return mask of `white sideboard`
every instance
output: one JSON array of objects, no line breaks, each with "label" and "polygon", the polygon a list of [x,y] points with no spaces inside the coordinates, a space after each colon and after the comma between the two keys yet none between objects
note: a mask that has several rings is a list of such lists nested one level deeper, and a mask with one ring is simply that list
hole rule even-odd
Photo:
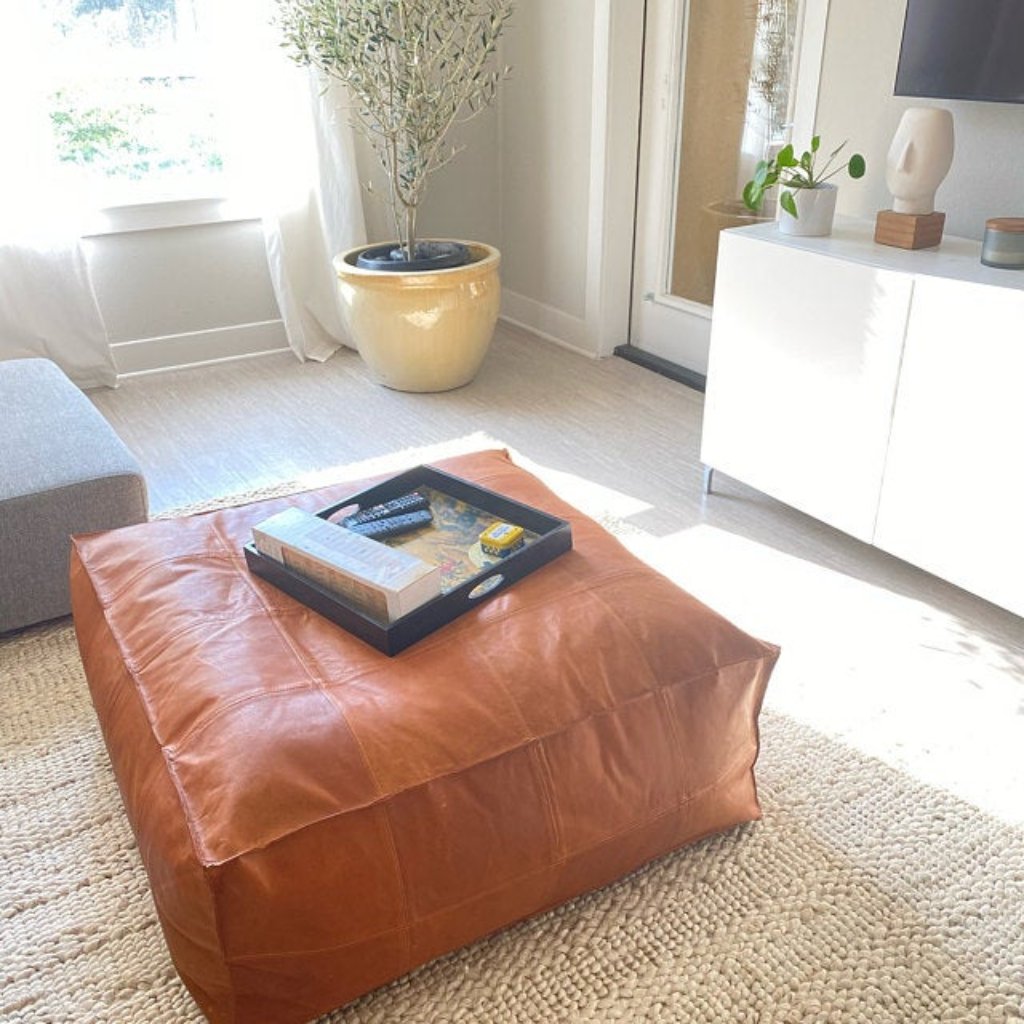
[{"label": "white sideboard", "polygon": [[840,220],[832,236],[820,239],[783,237],[773,223],[724,232],[720,244],[701,455],[704,464],[1024,616],[1024,272],[987,268],[979,263],[980,243],[948,236],[937,250],[906,251],[874,244],[872,223]]}]

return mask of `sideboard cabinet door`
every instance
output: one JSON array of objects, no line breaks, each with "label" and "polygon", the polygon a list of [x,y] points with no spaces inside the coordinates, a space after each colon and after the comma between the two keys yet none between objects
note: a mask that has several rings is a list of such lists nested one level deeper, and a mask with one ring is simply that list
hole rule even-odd
[{"label": "sideboard cabinet door", "polygon": [[877,546],[1024,616],[1024,290],[921,277],[916,282],[875,537]]},{"label": "sideboard cabinet door", "polygon": [[725,232],[721,237],[701,454],[702,462],[869,543],[874,530],[912,284],[908,274],[790,246],[780,239],[751,237],[743,232]]}]

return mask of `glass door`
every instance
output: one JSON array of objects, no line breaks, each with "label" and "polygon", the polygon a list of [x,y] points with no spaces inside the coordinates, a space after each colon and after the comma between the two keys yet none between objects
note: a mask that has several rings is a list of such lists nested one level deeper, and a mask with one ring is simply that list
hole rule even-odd
[{"label": "glass door", "polygon": [[759,218],[745,209],[739,197],[758,160],[782,147],[796,131],[810,135],[822,51],[827,0],[648,0],[636,241],[630,343],[634,349],[673,363],[700,378],[706,370],[719,231],[774,216],[770,207]]}]

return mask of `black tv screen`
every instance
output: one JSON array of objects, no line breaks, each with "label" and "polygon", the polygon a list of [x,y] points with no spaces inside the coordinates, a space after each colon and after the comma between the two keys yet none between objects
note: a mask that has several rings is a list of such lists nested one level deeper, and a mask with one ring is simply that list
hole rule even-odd
[{"label": "black tv screen", "polygon": [[894,93],[903,96],[1024,103],[1024,0],[908,0],[901,50]]}]

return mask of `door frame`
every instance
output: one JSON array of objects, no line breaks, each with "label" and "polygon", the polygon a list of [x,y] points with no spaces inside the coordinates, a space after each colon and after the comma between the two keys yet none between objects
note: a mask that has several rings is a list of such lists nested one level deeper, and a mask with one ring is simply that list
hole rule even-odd
[{"label": "door frame", "polygon": [[[641,92],[633,98],[639,128],[634,165],[636,192],[633,203],[634,235],[629,291],[628,344],[615,349],[618,353],[661,370],[676,366],[634,344],[634,308],[640,288],[636,279],[641,260],[653,261],[657,286],[647,290],[641,300],[651,303],[651,311],[668,331],[680,315],[708,321],[705,329],[696,328],[691,365],[681,367],[680,379],[699,385],[703,382],[712,307],[670,294],[669,290],[674,234],[680,135],[678,130],[684,105],[683,86],[685,71],[684,33],[690,0],[648,0],[643,4],[645,31],[642,45]],[[801,23],[794,60],[796,75],[793,136],[795,140],[809,139],[814,128],[826,34],[829,0],[803,0],[800,13]],[[653,132],[655,181],[641,181],[641,132]],[[650,239],[646,254],[639,251],[645,237]],[[642,93],[653,84],[657,91],[654,95]],[[605,147],[605,159],[615,159],[615,155]],[[616,87],[614,75],[609,82],[610,91]]]},{"label": "door frame", "polygon": [[658,0],[594,0],[591,135],[588,207],[589,211],[583,328],[591,350],[599,357],[610,356],[628,340],[633,269],[645,24],[647,4]]}]

